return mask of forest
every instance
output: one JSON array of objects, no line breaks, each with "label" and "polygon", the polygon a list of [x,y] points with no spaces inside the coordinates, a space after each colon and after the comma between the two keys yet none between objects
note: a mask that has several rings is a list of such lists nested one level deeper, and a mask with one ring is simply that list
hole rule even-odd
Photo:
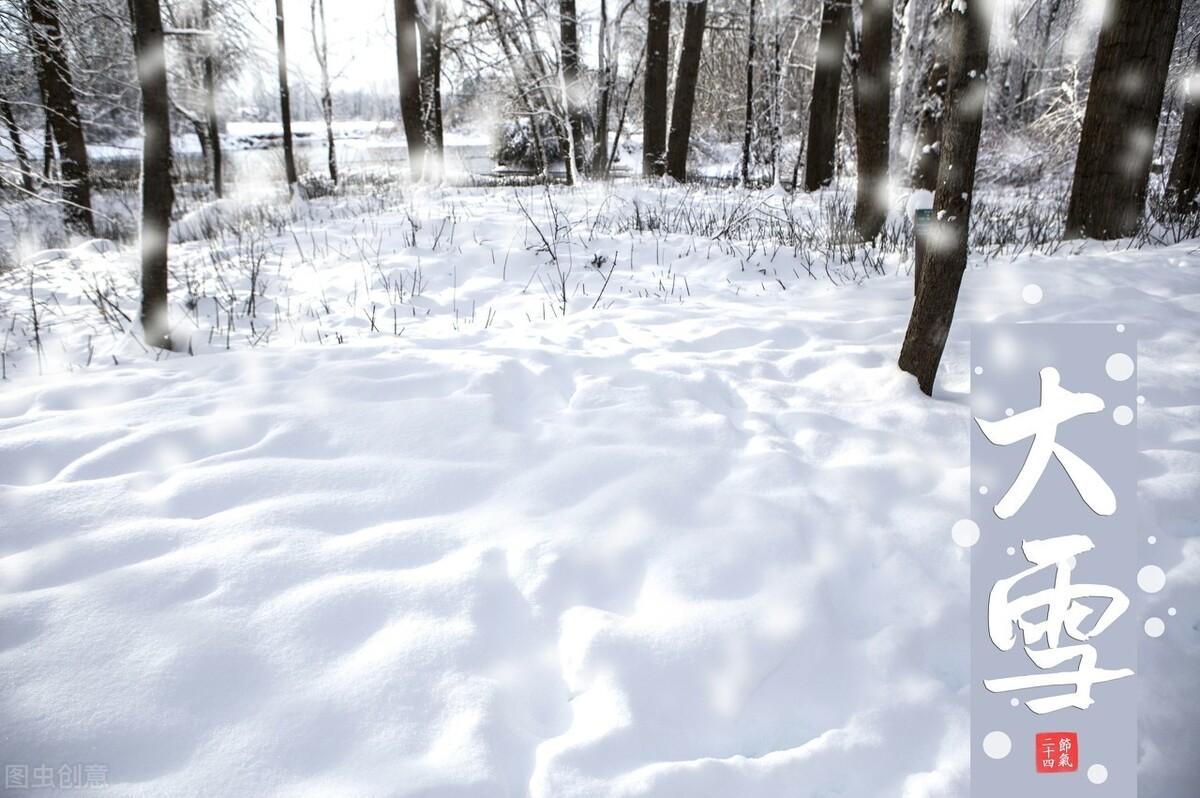
[{"label": "forest", "polygon": [[1200,784],[1200,550],[1195,497],[1200,488],[1200,0],[67,0],[0,0],[0,756],[7,790],[106,787],[118,795],[759,796],[958,798],[971,794],[972,757],[996,757],[971,718],[971,564],[979,534],[968,510],[990,486],[971,470],[977,413],[1016,414],[988,392],[976,335],[1008,325],[1101,325],[1127,342],[1129,404],[1090,411],[1091,437],[1135,426],[1137,566],[1155,569],[1121,621],[1137,631],[1138,746],[1127,762],[1083,760],[1079,795],[1116,796],[1131,777],[1149,798],[1195,795]]}]

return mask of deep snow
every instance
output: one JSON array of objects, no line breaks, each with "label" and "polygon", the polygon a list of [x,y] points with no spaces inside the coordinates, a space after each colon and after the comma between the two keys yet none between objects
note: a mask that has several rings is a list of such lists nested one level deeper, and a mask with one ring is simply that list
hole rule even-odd
[{"label": "deep snow", "polygon": [[[1196,496],[1200,483],[1197,242],[1144,250],[1089,244],[1082,253],[973,262],[934,399],[894,366],[911,303],[911,281],[894,255],[883,276],[834,283],[805,274],[800,255],[680,235],[604,232],[585,190],[558,194],[569,227],[556,249],[569,291],[565,317],[555,302],[556,270],[515,201],[519,197],[546,232],[555,222],[537,191],[427,192],[413,206],[300,210],[258,238],[269,278],[253,333],[244,312],[223,340],[220,309],[245,307],[245,272],[212,264],[245,262],[247,243],[191,241],[175,248],[175,276],[208,280],[189,321],[174,310],[197,355],[154,360],[82,298],[91,275],[111,277],[115,297],[132,296],[133,254],[95,245],[36,256],[34,291],[50,319],[41,378],[33,351],[13,349],[0,391],[0,760],[34,766],[102,762],[111,795],[734,796],[967,796],[967,553],[949,533],[968,510],[968,322],[973,321],[1112,321],[1138,325],[1141,559],[1168,572],[1164,591],[1136,598],[1132,612],[1168,618],[1166,634],[1140,646],[1142,798],[1196,795],[1200,669],[1200,542]],[[3,299],[14,333],[28,332],[27,283],[9,274]],[[1036,305],[1021,298],[1029,283],[1043,289]],[[596,306],[614,252],[617,270]]]}]

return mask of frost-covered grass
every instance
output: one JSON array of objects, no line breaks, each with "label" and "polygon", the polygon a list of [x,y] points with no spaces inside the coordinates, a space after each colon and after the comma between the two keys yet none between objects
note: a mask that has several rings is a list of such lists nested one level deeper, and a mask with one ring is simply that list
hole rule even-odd
[{"label": "frost-covered grass", "polygon": [[93,242],[22,255],[1,277],[8,379],[0,383],[0,713],[5,761],[31,764],[104,763],[111,791],[120,795],[727,796],[966,796],[968,759],[967,557],[949,531],[968,512],[968,325],[973,321],[1121,321],[1139,335],[1140,525],[1141,557],[1167,571],[1167,586],[1129,611],[1168,619],[1164,636],[1140,641],[1142,796],[1188,795],[1199,781],[1194,697],[1200,692],[1200,547],[1196,533],[1200,462],[1194,431],[1200,416],[1200,244],[1060,243],[974,253],[934,398],[894,367],[911,303],[911,235],[900,218],[874,251],[850,243],[844,194],[789,198],[777,194],[617,185],[558,189],[381,189],[292,203],[271,194],[190,208],[172,250],[172,319],[181,352],[147,353],[137,341],[137,262],[132,248]]}]

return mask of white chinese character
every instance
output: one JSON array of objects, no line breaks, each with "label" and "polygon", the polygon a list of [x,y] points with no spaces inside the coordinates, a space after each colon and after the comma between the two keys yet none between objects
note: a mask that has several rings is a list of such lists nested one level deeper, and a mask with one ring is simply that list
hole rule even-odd
[{"label": "white chinese character", "polygon": [[[1038,715],[1072,706],[1085,710],[1094,702],[1089,693],[1093,684],[1119,679],[1133,674],[1131,669],[1109,670],[1096,668],[1097,652],[1086,641],[1099,635],[1127,610],[1130,602],[1123,592],[1110,586],[1071,583],[1072,558],[1095,547],[1086,535],[1068,535],[1044,540],[1023,541],[1022,550],[1032,567],[1012,577],[995,582],[989,597],[988,619],[990,640],[1002,651],[1012,650],[1015,642],[1014,624],[1022,630],[1026,654],[1040,670],[1048,670],[1078,657],[1078,670],[984,680],[985,687],[993,693],[1057,685],[1075,685],[1076,692],[1030,700],[1026,706]],[[1054,587],[1027,596],[1010,599],[1010,592],[1018,582],[1053,565],[1056,569]],[[1079,602],[1079,598],[1109,598],[1109,605],[1086,633],[1079,627],[1093,610]],[[1028,620],[1023,616],[1035,609],[1045,607],[1047,620],[1040,622]],[[1082,645],[1060,646],[1062,631]],[[1030,646],[1044,638],[1048,648],[1032,650]]]},{"label": "white chinese character", "polygon": [[107,766],[103,764],[87,764],[83,767],[87,787],[101,787],[106,785],[107,777]]},{"label": "white chinese character", "polygon": [[11,764],[5,766],[5,789],[25,789],[29,787],[28,776],[28,766],[21,764]]},{"label": "white chinese character", "polygon": [[1093,468],[1072,452],[1055,441],[1058,425],[1077,416],[1099,412],[1104,409],[1104,401],[1094,394],[1073,392],[1061,387],[1059,371],[1051,367],[1040,370],[1041,386],[1040,406],[999,421],[975,419],[983,433],[992,444],[1006,446],[1033,436],[1033,440],[1026,460],[1014,483],[995,506],[994,511],[1000,519],[1009,519],[1022,507],[1042,475],[1052,455],[1056,457],[1088,506],[1099,515],[1108,516],[1115,512],[1116,500],[1112,490]]},{"label": "white chinese character", "polygon": [[37,765],[32,770],[32,782],[31,786],[34,788],[54,788],[54,771],[52,767],[44,765]]}]

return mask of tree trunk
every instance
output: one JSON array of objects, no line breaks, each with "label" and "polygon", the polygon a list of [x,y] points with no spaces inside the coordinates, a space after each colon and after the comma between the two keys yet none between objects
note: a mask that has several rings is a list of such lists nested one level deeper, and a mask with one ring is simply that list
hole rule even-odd
[{"label": "tree trunk", "polygon": [[840,86],[846,37],[850,18],[849,0],[824,0],[810,106],[805,177],[805,191],[813,191],[832,182],[834,171]]},{"label": "tree trunk", "polygon": [[43,134],[43,181],[49,181],[52,177],[55,158],[55,144],[53,132],[53,126],[50,113],[47,109],[45,117],[45,122]]},{"label": "tree trunk", "polygon": [[0,97],[0,114],[3,118],[4,125],[12,143],[14,152],[22,179],[24,190],[31,193],[35,191],[34,177],[31,171],[28,155],[21,137],[21,132],[16,120],[10,103],[6,97]]},{"label": "tree trunk", "polygon": [[584,161],[583,116],[580,103],[582,94],[579,44],[575,0],[560,0],[560,32],[561,72],[565,107],[567,111],[569,132],[569,150],[566,161],[568,182],[574,184]]},{"label": "tree trunk", "polygon": [[941,142],[942,154],[934,203],[934,216],[921,269],[921,278],[899,360],[899,368],[917,377],[920,389],[931,396],[935,378],[951,325],[967,259],[968,233],[979,141],[985,106],[992,0],[956,0],[949,22],[950,56],[948,67],[947,106]]},{"label": "tree trunk", "polygon": [[913,188],[933,192],[937,185],[940,161],[939,151],[945,107],[949,57],[948,43],[950,38],[946,29],[950,21],[951,0],[935,0],[936,6],[929,24],[932,31],[931,51],[926,69],[925,98],[918,113],[917,130],[910,175]]},{"label": "tree trunk", "polygon": [[283,0],[275,0],[276,18],[279,92],[283,132],[283,146],[286,178],[290,189],[296,184],[298,179],[296,170],[291,121],[291,107],[287,68]]},{"label": "tree trunk", "polygon": [[1198,48],[1196,65],[1193,72],[1186,78],[1184,107],[1176,150],[1170,170],[1168,184],[1168,197],[1178,212],[1189,210],[1200,192],[1200,48]]},{"label": "tree trunk", "polygon": [[31,24],[31,34],[40,86],[53,136],[58,145],[65,204],[65,220],[69,227],[90,235],[94,234],[94,219],[91,205],[89,161],[83,127],[61,30],[56,0],[29,0],[28,5]]},{"label": "tree trunk", "polygon": [[748,43],[746,69],[745,113],[744,118],[742,155],[741,160],[741,182],[743,186],[748,185],[752,156],[754,88],[754,67],[756,56],[756,0],[749,0],[747,24],[748,30]]},{"label": "tree trunk", "polygon": [[644,82],[643,143],[643,177],[655,176],[660,177],[665,173],[665,162],[667,130],[667,105],[669,60],[670,0],[649,0],[649,15],[646,45],[646,66]]},{"label": "tree trunk", "polygon": [[223,157],[220,136],[220,124],[217,109],[215,89],[215,67],[213,53],[215,42],[212,37],[210,0],[204,0],[202,8],[203,20],[210,34],[207,43],[203,66],[203,82],[206,100],[207,136],[211,152],[212,174],[214,193],[217,198],[223,197]]},{"label": "tree trunk", "polygon": [[141,276],[142,292],[140,319],[146,344],[170,350],[171,345],[168,315],[168,248],[170,216],[174,198],[171,176],[171,148],[168,91],[163,30],[159,0],[129,0],[141,93],[141,107],[144,135],[142,166]]},{"label": "tree trunk", "polygon": [[686,180],[686,169],[694,109],[694,102],[702,50],[707,11],[707,0],[687,3],[686,8],[681,53],[677,69],[667,152],[667,174],[681,183]]},{"label": "tree trunk", "polygon": [[862,30],[856,74],[857,82],[856,132],[858,164],[857,187],[854,218],[857,233],[865,241],[873,240],[880,232],[886,220],[889,205],[888,186],[890,104],[890,66],[892,27],[892,0],[862,0]]},{"label": "tree trunk", "polygon": [[411,178],[418,181],[423,174],[424,156],[424,131],[422,121],[422,109],[416,19],[417,15],[416,0],[395,0],[397,62],[398,62],[400,112],[406,139]]},{"label": "tree trunk", "polygon": [[328,66],[327,33],[323,0],[313,0],[311,7],[313,44],[321,76],[321,104],[326,131],[327,145],[327,162],[331,182],[336,186],[339,178],[333,129],[333,107]]},{"label": "tree trunk", "polygon": [[1179,19],[1181,0],[1113,0],[1102,26],[1088,96],[1066,220],[1067,236],[1112,239],[1130,236],[1138,229],[1144,208],[1154,144],[1173,44]]},{"label": "tree trunk", "polygon": [[598,87],[595,141],[593,149],[591,167],[593,174],[603,177],[607,175],[608,153],[608,119],[612,88],[612,73],[608,63],[608,29],[607,0],[600,0],[598,44]]},{"label": "tree trunk", "polygon": [[441,180],[443,164],[443,135],[440,87],[441,79],[442,5],[441,0],[424,0],[423,5],[418,7],[417,28],[419,34],[420,64],[421,127],[424,146],[422,178],[435,183]]}]

